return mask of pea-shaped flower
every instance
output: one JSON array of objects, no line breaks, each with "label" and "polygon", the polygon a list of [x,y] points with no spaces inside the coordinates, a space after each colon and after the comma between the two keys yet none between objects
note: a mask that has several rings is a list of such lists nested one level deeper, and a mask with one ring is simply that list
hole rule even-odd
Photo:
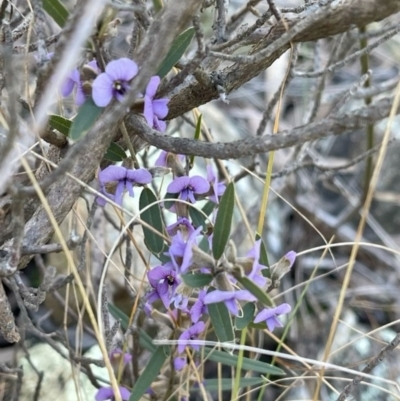
[{"label": "pea-shaped flower", "polygon": [[107,64],[104,73],[99,74],[93,82],[92,89],[92,97],[95,104],[99,107],[106,107],[111,101],[114,98],[121,102],[125,94],[129,87],[130,81],[138,74],[138,67],[135,62],[127,58],[121,58],[117,60],[114,60]]}]

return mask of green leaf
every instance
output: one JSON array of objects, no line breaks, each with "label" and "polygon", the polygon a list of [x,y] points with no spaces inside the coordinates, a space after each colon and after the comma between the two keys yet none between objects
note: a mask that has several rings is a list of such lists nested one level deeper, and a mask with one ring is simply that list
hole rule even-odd
[{"label": "green leaf", "polygon": [[[231,390],[233,381],[231,378],[224,378],[222,379],[207,379],[203,381],[205,388],[209,391],[216,391],[220,390],[224,391]],[[239,384],[238,388],[257,386],[259,386],[266,383],[265,379],[258,377],[251,377],[249,378],[241,378]],[[198,387],[191,386],[190,391],[195,392],[201,389]]]},{"label": "green leaf", "polygon": [[72,121],[61,116],[57,115],[50,115],[49,118],[49,125],[53,128],[57,130],[61,133],[66,136],[68,136],[72,123]]},{"label": "green leaf", "polygon": [[87,132],[98,118],[101,113],[103,109],[96,106],[92,99],[88,98],[84,104],[80,107],[77,115],[74,119],[70,131],[69,137],[75,141],[82,138]]},{"label": "green leaf", "polygon": [[220,342],[227,342],[235,340],[234,333],[231,316],[226,306],[222,301],[218,303],[212,303],[208,305],[208,312],[210,316],[213,328]]},{"label": "green leaf", "polygon": [[190,287],[195,288],[203,287],[209,285],[212,280],[213,280],[213,276],[210,274],[196,273],[194,274],[186,274],[181,276],[181,277],[186,285]]},{"label": "green leaf", "polygon": [[[113,304],[108,304],[109,311],[114,318],[121,321],[121,327],[125,330],[127,330],[129,325],[129,317],[123,312]],[[139,328],[139,343],[141,347],[153,353],[156,349],[156,346],[152,342],[151,338],[143,329]]]},{"label": "green leaf", "polygon": [[[177,199],[179,197],[179,193],[166,193],[164,199]],[[174,201],[166,201],[165,200],[164,205],[166,209],[170,209],[175,203]]]},{"label": "green leaf", "polygon": [[111,143],[105,155],[104,154],[104,158],[110,161],[117,162],[125,160],[127,156],[125,152],[117,143],[113,142],[114,143]]},{"label": "green leaf", "polygon": [[[202,118],[202,114],[200,114],[198,118],[195,131],[194,140],[196,140],[197,141],[200,137],[201,130]],[[194,163],[194,159],[195,157],[193,154],[190,158],[190,164],[192,167]]]},{"label": "green leaf", "polygon": [[[281,369],[264,362],[245,357],[242,357],[242,370],[247,371],[252,371],[261,373],[266,374],[281,375],[285,375],[285,372]],[[226,352],[219,350],[206,347],[204,349],[204,357],[211,361],[221,363],[225,365],[236,367],[238,364],[238,355],[232,355]]]},{"label": "green leaf", "polygon": [[[259,262],[264,265],[269,267],[270,266],[269,263],[268,256],[265,244],[263,240],[261,239],[260,253],[260,257]],[[256,233],[256,240],[260,239],[261,238],[258,233],[257,235]]]},{"label": "green leaf", "polygon": [[248,326],[249,323],[253,321],[255,309],[255,305],[253,302],[249,302],[242,307],[243,315],[244,316],[239,317],[239,316],[235,318],[235,326],[237,330],[241,330]]},{"label": "green leaf", "polygon": [[[141,219],[147,223],[160,233],[163,234],[163,223],[161,215],[161,211],[158,203],[153,205],[149,208],[141,212]],[[146,247],[153,253],[159,254],[163,251],[164,245],[164,239],[159,235],[155,232],[143,226],[144,240]],[[149,205],[157,201],[157,199],[153,192],[148,188],[144,188],[141,194],[139,202],[139,206],[140,210],[144,209]]]},{"label": "green leaf", "polygon": [[233,214],[235,201],[235,191],[233,183],[229,183],[226,189],[224,194],[221,199],[218,210],[214,227],[214,233],[212,243],[212,249],[214,258],[217,260],[221,257],[224,251],[230,235]]},{"label": "green leaf", "polygon": [[68,18],[69,14],[67,10],[61,2],[57,0],[43,0],[42,2],[43,8],[54,20],[60,27],[64,26],[66,21]]},{"label": "green leaf", "polygon": [[194,207],[190,207],[189,210],[189,214],[192,221],[194,227],[196,228],[202,226],[204,232],[206,229],[206,225],[207,217],[209,216],[216,206],[213,202],[210,201],[205,204],[201,210],[204,213],[202,213],[197,209]]},{"label": "green leaf", "polygon": [[145,369],[141,373],[132,390],[132,394],[128,401],[139,401],[143,395],[153,382],[158,375],[166,360],[170,354],[170,347],[166,346],[159,346],[153,354],[149,361],[148,361]]},{"label": "green leaf", "polygon": [[194,35],[195,31],[193,27],[186,30],[179,35],[175,40],[172,45],[167,55],[161,64],[158,71],[156,75],[162,78],[168,74],[168,73],[181,58],[190,44],[191,41]]},{"label": "green leaf", "polygon": [[240,283],[246,289],[254,295],[259,301],[265,305],[272,306],[273,306],[273,304],[270,298],[266,292],[252,281],[248,277],[244,276],[241,277],[237,275],[235,275],[235,277]]}]

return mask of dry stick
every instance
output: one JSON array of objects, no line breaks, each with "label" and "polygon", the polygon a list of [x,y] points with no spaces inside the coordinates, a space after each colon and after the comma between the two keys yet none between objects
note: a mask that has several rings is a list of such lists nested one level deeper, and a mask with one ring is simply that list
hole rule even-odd
[{"label": "dry stick", "polygon": [[[376,122],[387,117],[391,109],[393,98],[389,97],[380,100],[368,107],[364,107],[350,112],[337,114],[317,122],[295,128],[290,131],[283,131],[276,135],[265,135],[261,137],[249,137],[245,139],[226,143],[209,143],[183,138],[176,138],[160,135],[158,131],[152,129],[147,125],[142,117],[135,115],[126,120],[131,129],[135,131],[139,137],[151,145],[163,150],[177,154],[194,155],[209,158],[227,159],[263,153],[273,150],[280,149],[331,136],[340,135],[350,130],[360,129],[372,122]],[[400,110],[396,110],[397,114]]]},{"label": "dry stick", "polygon": [[[362,373],[370,373],[377,365],[383,361],[387,354],[395,350],[400,343],[400,331],[393,340],[386,346],[381,350],[377,356],[372,359],[362,371]],[[352,381],[352,382],[348,384],[340,395],[337,399],[337,401],[345,401],[351,393],[363,380],[363,376],[356,376]]]},{"label": "dry stick", "polygon": [[[340,315],[342,311],[347,289],[350,281],[351,275],[362,237],[365,225],[379,176],[383,163],[389,141],[392,124],[398,108],[400,100],[400,82],[399,82],[393,102],[380,151],[365,201],[364,205],[361,211],[361,219],[356,233],[355,244],[352,249],[347,270],[344,279],[337,305],[331,328],[324,353],[323,362],[328,359],[336,331]],[[320,391],[321,381],[318,380],[313,399],[317,400]]]},{"label": "dry stick", "polygon": [[318,71],[310,72],[299,72],[295,71],[294,74],[297,77],[302,77],[311,78],[321,76],[327,72],[332,72],[341,67],[369,53],[374,49],[400,32],[400,27],[398,24],[396,27],[388,32],[379,39],[373,43],[364,47],[358,51],[355,52],[344,59],[324,69]]},{"label": "dry stick", "polygon": [[[8,128],[7,136],[4,144],[1,145],[0,152],[0,170],[4,162],[8,161],[7,156],[11,151],[15,141],[18,137],[19,133],[18,112],[19,108],[16,80],[16,75],[13,70],[12,47],[12,41],[11,32],[9,24],[3,21],[1,28],[0,28],[4,38],[4,44],[1,53],[1,66],[3,71],[0,71],[0,75],[4,83],[7,90],[8,99],[7,100],[7,105],[9,116],[6,129]],[[3,88],[1,83],[0,92]]]},{"label": "dry stick", "polygon": [[225,7],[225,0],[216,0],[215,11],[216,13],[213,25],[212,27],[214,32],[216,43],[221,43],[226,41],[225,35],[226,31],[226,13],[227,11]]},{"label": "dry stick", "polygon": [[[368,191],[370,181],[373,171],[373,160],[372,155],[367,158],[366,162],[364,182],[364,188],[362,197],[362,201],[365,201]],[[367,144],[366,148],[369,150],[373,148],[374,144],[374,124],[368,124],[366,128]],[[363,74],[367,74],[369,70],[369,55],[366,53],[360,57],[361,71]],[[368,43],[367,38],[360,38],[360,46],[362,50],[368,47]],[[364,86],[368,88],[371,86],[371,81],[370,74],[368,74],[368,77],[365,82]],[[372,98],[367,96],[364,100],[365,105],[369,106],[368,105],[372,103]],[[360,33],[366,33],[366,28],[365,26],[359,29]]]},{"label": "dry stick", "polygon": [[[342,33],[350,29],[355,25],[362,26],[374,21],[381,20],[395,13],[400,11],[400,3],[396,0],[387,0],[384,7],[380,7],[380,3],[376,0],[364,0],[362,4],[356,1],[337,3],[334,13],[323,16],[307,29],[296,35],[293,39],[294,43],[313,41]],[[172,98],[169,107],[168,119],[174,118],[202,104],[218,98],[218,92],[210,83],[194,82],[182,88],[180,92]],[[289,44],[285,43],[269,56],[264,57],[257,63],[250,66],[240,63],[234,64],[224,69],[226,93],[230,93],[258,75],[267,68],[289,48]],[[268,46],[284,36],[285,30],[281,23],[271,28],[265,38],[260,41],[258,48]],[[309,12],[296,18],[291,16],[287,18],[290,26],[300,24]]]},{"label": "dry stick", "polygon": [[93,327],[97,341],[101,350],[110,379],[111,384],[115,394],[116,401],[122,401],[118,386],[109,357],[98,326],[89,300],[75,264],[71,254],[68,249],[59,226],[49,206],[49,204],[43,193],[37,183],[33,174],[24,158],[22,158],[21,161],[29,177],[34,185],[38,195],[47,213],[49,219],[54,230],[59,238],[60,243],[64,246],[64,251],[69,265],[73,271],[74,277],[81,294],[85,308],[86,309]]}]

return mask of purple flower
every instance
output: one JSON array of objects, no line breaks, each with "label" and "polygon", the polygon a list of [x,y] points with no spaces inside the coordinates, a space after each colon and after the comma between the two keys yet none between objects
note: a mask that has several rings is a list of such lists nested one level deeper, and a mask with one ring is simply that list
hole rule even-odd
[{"label": "purple flower", "polygon": [[191,233],[186,241],[185,241],[181,232],[177,232],[177,234],[173,237],[168,253],[176,269],[180,271],[180,273],[185,273],[192,263],[193,252],[192,248],[193,244],[196,244],[196,238],[201,231],[203,226],[201,226]]},{"label": "purple flower", "polygon": [[[97,401],[112,400],[114,399],[114,392],[112,388],[113,387],[101,387],[97,392],[95,396],[95,400]],[[131,392],[124,387],[120,386],[119,389],[121,398],[125,401],[129,400],[130,396],[131,396]]]},{"label": "purple flower", "polygon": [[[73,91],[76,86],[75,102],[77,106],[81,106],[86,100],[86,96],[83,90],[82,83],[80,77],[80,73],[78,69],[74,69],[68,76],[61,89],[61,93],[63,97],[69,96]],[[86,65],[91,67],[95,72],[100,73],[100,69],[98,68],[96,60],[93,60]]]},{"label": "purple flower", "polygon": [[111,101],[114,98],[121,102],[125,94],[129,87],[129,82],[138,74],[138,67],[135,62],[127,58],[121,58],[117,60],[114,60],[107,64],[104,73],[99,74],[93,82],[92,89],[92,97],[95,104],[99,107],[106,107]]},{"label": "purple flower", "polygon": [[177,275],[172,263],[168,263],[162,266],[157,266],[155,267],[147,273],[147,276],[150,284],[154,289],[148,296],[148,301],[152,303],[157,299],[161,299],[165,307],[168,308],[170,304],[173,299],[174,294],[177,287],[180,283],[180,281],[177,277]]},{"label": "purple flower", "polygon": [[219,183],[218,180],[217,176],[215,174],[211,165],[207,165],[207,180],[210,184],[212,188],[213,195],[210,195],[209,198],[211,201],[218,204],[219,202],[219,197],[221,197],[224,193],[226,189],[226,187],[224,183]]},{"label": "purple flower", "polygon": [[194,349],[197,350],[201,349],[199,345],[195,345],[189,344],[188,340],[194,340],[198,339],[199,335],[205,330],[205,323],[201,321],[199,321],[192,326],[181,334],[179,338],[178,353],[183,353],[185,349],[186,346],[190,346]]},{"label": "purple flower", "polygon": [[185,159],[185,155],[180,155],[182,154],[176,155],[166,151],[162,150],[159,156],[155,162],[155,166],[164,167],[168,167],[168,163],[167,161],[168,155],[173,155],[173,156],[178,158],[178,160],[182,163]]},{"label": "purple flower", "polygon": [[166,98],[158,99],[154,99],[160,82],[160,77],[154,75],[150,80],[147,86],[145,95],[144,100],[144,115],[149,126],[161,132],[164,132],[166,128],[166,122],[159,120],[166,117],[168,113],[168,109],[167,105],[170,100]]},{"label": "purple flower", "polygon": [[184,356],[180,356],[175,358],[174,359],[174,369],[177,371],[179,371],[183,369],[187,364],[187,358]]},{"label": "purple flower", "polygon": [[203,194],[208,192],[210,188],[210,185],[203,177],[199,176],[187,177],[189,176],[183,176],[174,179],[169,185],[167,189],[167,193],[179,193],[179,199],[190,202],[194,204],[196,201],[194,194]]},{"label": "purple flower", "polygon": [[[133,198],[134,194],[133,189],[133,184],[139,184],[143,185],[151,182],[152,178],[151,174],[145,169],[139,169],[135,170],[131,169],[126,169],[125,167],[112,165],[106,168],[99,173],[99,180],[102,193],[113,200],[120,205],[122,205],[122,198],[125,188]],[[110,194],[106,191],[105,184],[112,182],[117,182],[117,185],[115,195]],[[104,206],[106,202],[103,198],[98,198],[95,199],[100,206]]]},{"label": "purple flower", "polygon": [[207,307],[204,302],[204,299],[206,295],[206,290],[201,290],[198,295],[198,298],[191,308],[190,310],[190,314],[192,323],[197,323],[202,316],[203,315],[208,312],[207,311]]},{"label": "purple flower", "polygon": [[251,302],[256,301],[256,297],[246,290],[228,291],[214,290],[214,291],[207,293],[204,299],[205,305],[213,303],[224,302],[228,309],[233,315],[238,316],[239,312],[239,307],[238,309],[237,301],[247,301]]},{"label": "purple flower", "polygon": [[86,98],[85,94],[83,91],[82,84],[80,78],[80,74],[78,69],[74,69],[68,76],[61,89],[61,93],[63,97],[69,96],[73,91],[76,86],[75,101],[76,105],[80,106],[85,102]]},{"label": "purple flower", "polygon": [[297,255],[295,251],[289,251],[285,256],[285,257],[289,262],[289,270],[292,267],[296,259]]},{"label": "purple flower", "polygon": [[274,308],[267,308],[258,313],[254,319],[254,323],[259,323],[265,321],[269,330],[269,331],[273,331],[275,327],[283,327],[283,325],[277,317],[277,316],[291,312],[291,307],[288,303],[284,303]]},{"label": "purple flower", "polygon": [[260,287],[263,288],[267,282],[267,278],[263,276],[261,272],[263,269],[267,269],[267,267],[259,263],[261,242],[261,238],[255,242],[255,243],[252,249],[248,252],[247,257],[252,258],[253,260],[253,264],[251,272],[248,274],[248,278]]},{"label": "purple flower", "polygon": [[177,234],[178,230],[182,230],[182,229],[190,235],[191,234],[195,231],[194,227],[188,219],[184,217],[179,217],[176,223],[174,223],[166,227],[166,230],[169,235],[172,236]]},{"label": "purple flower", "polygon": [[123,357],[123,360],[124,366],[132,361],[132,355],[128,353],[122,353],[122,349],[118,348],[116,348],[112,350],[109,355],[111,361],[114,362],[119,362],[120,358]]}]

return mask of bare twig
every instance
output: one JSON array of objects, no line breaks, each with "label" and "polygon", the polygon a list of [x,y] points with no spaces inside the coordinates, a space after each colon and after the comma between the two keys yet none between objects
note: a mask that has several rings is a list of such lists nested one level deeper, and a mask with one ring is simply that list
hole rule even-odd
[{"label": "bare twig", "polygon": [[[370,373],[377,365],[383,361],[387,354],[395,350],[400,343],[400,331],[391,342],[381,350],[377,356],[372,359],[362,371],[362,373]],[[345,401],[354,389],[363,381],[364,377],[362,376],[356,376],[351,383],[348,384],[340,395],[337,399],[337,401]]]}]

